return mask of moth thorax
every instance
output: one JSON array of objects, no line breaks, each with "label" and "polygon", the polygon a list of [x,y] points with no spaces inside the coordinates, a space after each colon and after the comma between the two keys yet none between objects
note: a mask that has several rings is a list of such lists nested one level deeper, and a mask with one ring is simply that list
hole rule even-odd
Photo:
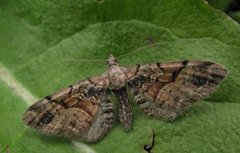
[{"label": "moth thorax", "polygon": [[109,72],[109,79],[111,83],[111,88],[114,89],[119,89],[125,86],[126,86],[126,82],[127,82],[125,73],[124,72],[118,65],[112,65],[109,69],[108,74]]}]

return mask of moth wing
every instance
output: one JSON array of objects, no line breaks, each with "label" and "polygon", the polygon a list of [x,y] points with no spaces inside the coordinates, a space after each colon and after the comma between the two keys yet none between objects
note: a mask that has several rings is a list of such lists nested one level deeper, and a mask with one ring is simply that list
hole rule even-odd
[{"label": "moth wing", "polygon": [[36,129],[48,134],[61,135],[69,137],[74,137],[81,138],[85,141],[90,142],[94,142],[100,139],[108,133],[112,126],[113,122],[113,118],[112,103],[110,99],[109,95],[107,91],[109,83],[108,78],[104,75],[98,76],[85,80],[81,81],[74,85],[72,85],[65,89],[59,91],[40,100],[31,106],[25,113],[23,117],[23,121],[29,126]]},{"label": "moth wing", "polygon": [[227,70],[220,65],[212,62],[196,61],[180,61],[178,62],[161,63],[152,64],[138,65],[130,67],[125,69],[125,73],[128,79],[129,86],[132,90],[136,101],[141,110],[143,110],[147,115],[152,116],[159,117],[168,120],[173,120],[183,112],[186,108],[190,106],[195,102],[201,99],[206,97],[210,94],[215,91],[217,85],[224,79],[227,74]]}]

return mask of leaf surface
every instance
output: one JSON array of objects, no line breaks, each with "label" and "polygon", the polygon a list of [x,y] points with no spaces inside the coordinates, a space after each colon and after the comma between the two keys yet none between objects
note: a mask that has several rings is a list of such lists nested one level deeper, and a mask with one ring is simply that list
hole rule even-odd
[{"label": "leaf surface", "polygon": [[[56,1],[41,1],[25,0],[20,2],[3,0],[0,4],[0,61],[25,88],[38,97],[43,97],[59,89],[91,76],[103,73],[107,68],[105,62],[96,63],[92,62],[69,63],[64,60],[90,59],[107,59],[110,53],[117,57],[121,65],[126,66],[136,64],[183,60],[188,59],[207,60],[214,61],[223,65],[228,69],[228,77],[219,87],[217,91],[209,97],[196,104],[185,113],[183,117],[176,121],[170,123],[145,116],[137,107],[132,96],[130,96],[134,114],[133,129],[129,132],[125,132],[117,120],[114,127],[104,139],[97,144],[86,144],[100,153],[110,152],[117,153],[136,153],[143,152],[141,146],[151,142],[150,126],[156,131],[156,138],[153,152],[160,153],[184,152],[201,153],[208,152],[217,153],[221,152],[232,153],[239,152],[240,132],[238,125],[240,121],[240,96],[239,92],[240,86],[240,53],[240,28],[238,24],[221,12],[217,11],[201,0],[184,0],[178,1],[156,0],[151,1],[143,0],[125,0],[121,1],[109,0]],[[11,152],[29,152],[33,153],[48,152],[78,152],[70,140],[41,134],[26,127],[21,121],[21,117],[28,106],[1,80],[0,89],[1,100],[0,105],[0,149],[9,147]],[[133,52],[131,51],[142,48],[143,49]]]}]

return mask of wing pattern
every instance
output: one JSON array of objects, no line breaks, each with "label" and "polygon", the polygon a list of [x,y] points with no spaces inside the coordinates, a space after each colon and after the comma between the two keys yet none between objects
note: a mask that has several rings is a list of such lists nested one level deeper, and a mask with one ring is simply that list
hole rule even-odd
[{"label": "wing pattern", "polygon": [[41,131],[45,133],[52,134],[63,135],[69,137],[77,137],[89,142],[94,142],[102,138],[111,129],[113,121],[113,116],[112,105],[107,88],[109,84],[108,79],[104,76],[99,76],[93,77],[89,79],[81,81],[74,85],[69,86],[68,88],[64,89],[42,99],[33,105],[28,109],[24,115],[23,120],[27,125]]},{"label": "wing pattern", "polygon": [[129,81],[129,86],[132,90],[138,105],[147,115],[152,116],[159,117],[168,120],[173,120],[183,112],[187,108],[194,102],[203,98],[207,96],[214,91],[216,87],[225,77],[227,73],[226,69],[220,65],[212,62],[196,61],[179,61],[181,62],[162,63],[138,65],[130,67],[124,70]]}]

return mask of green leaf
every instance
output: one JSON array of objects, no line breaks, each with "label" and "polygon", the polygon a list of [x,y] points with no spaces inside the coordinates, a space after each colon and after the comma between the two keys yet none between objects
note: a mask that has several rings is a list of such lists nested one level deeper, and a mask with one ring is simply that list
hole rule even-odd
[{"label": "green leaf", "polygon": [[[183,152],[200,153],[207,152],[216,153],[223,152],[232,153],[239,152],[240,132],[238,125],[240,121],[240,97],[239,92],[240,82],[239,78],[240,56],[240,28],[238,24],[224,14],[212,8],[201,0],[184,0],[178,1],[156,0],[152,1],[144,0],[125,0],[121,1],[113,0],[102,0],[42,1],[25,0],[21,1],[12,1],[2,0],[0,4],[0,33],[0,61],[24,87],[38,97],[42,97],[87,77],[103,73],[107,68],[106,62],[100,63],[88,62],[72,63],[64,62],[65,60],[86,59],[107,59],[110,53],[117,57],[128,53],[130,54],[118,59],[121,65],[126,66],[136,64],[161,62],[188,59],[208,60],[217,62],[225,66],[228,70],[228,77],[219,87],[217,91],[208,98],[196,104],[185,113],[183,117],[176,121],[171,123],[146,116],[137,107],[132,96],[130,96],[134,114],[133,129],[129,132],[125,132],[117,120],[114,127],[104,139],[96,144],[86,144],[100,153],[110,152],[117,153],[136,153],[143,152],[141,146],[150,142],[151,136],[150,126],[156,131],[156,140],[153,152],[160,153]],[[13,92],[2,80],[0,86],[1,99],[0,104],[0,149],[9,148],[11,152],[40,152],[78,152],[79,150],[67,139],[41,134],[26,127],[21,121],[22,115],[27,108],[24,101]],[[130,52],[139,48],[143,49],[134,52]]]}]

